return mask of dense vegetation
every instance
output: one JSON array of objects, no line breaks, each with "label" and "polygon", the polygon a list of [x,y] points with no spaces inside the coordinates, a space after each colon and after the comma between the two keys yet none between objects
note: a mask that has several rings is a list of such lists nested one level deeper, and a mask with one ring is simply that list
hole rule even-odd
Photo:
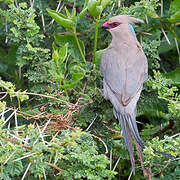
[{"label": "dense vegetation", "polygon": [[[86,0],[82,1],[68,0],[0,0],[0,125],[0,179],[4,180],[33,179],[91,179],[95,180],[110,179],[146,179],[146,173],[143,174],[138,155],[135,150],[136,168],[136,176],[132,175],[129,155],[125,147],[120,125],[113,116],[112,105],[101,96],[100,89],[102,89],[102,78],[100,74],[99,67],[102,51],[107,47],[111,40],[110,34],[99,28],[106,20],[115,15],[124,14],[132,15],[145,21],[147,23],[134,25],[137,37],[141,44],[148,59],[149,67],[149,77],[145,85],[138,104],[137,120],[141,136],[146,145],[143,152],[144,158],[144,165],[148,171],[148,179],[157,179],[176,180],[180,178],[180,85],[180,0],[142,0],[138,1],[102,0]],[[169,153],[173,156],[167,156],[156,151]]]}]

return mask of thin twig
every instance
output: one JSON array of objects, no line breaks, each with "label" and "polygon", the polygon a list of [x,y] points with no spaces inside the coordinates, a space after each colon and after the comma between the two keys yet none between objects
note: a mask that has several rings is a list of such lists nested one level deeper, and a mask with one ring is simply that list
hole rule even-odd
[{"label": "thin twig", "polygon": [[27,153],[28,154],[24,156],[14,160],[12,161],[14,162],[18,161],[31,156],[35,155],[37,153],[29,153],[31,154]]},{"label": "thin twig", "polygon": [[30,0],[31,9],[32,7],[33,9],[34,4],[34,0]]},{"label": "thin twig", "polygon": [[6,35],[5,42],[7,45],[8,41],[8,29],[7,22],[7,18],[5,18],[5,29]]},{"label": "thin twig", "polygon": [[163,15],[163,0],[161,0],[161,18]]},{"label": "thin twig", "polygon": [[[110,128],[104,124],[107,129],[115,133],[119,133],[117,134],[121,133],[121,136],[122,134],[120,131]],[[122,136],[122,137],[123,137],[124,136]]]},{"label": "thin twig", "polygon": [[[56,150],[56,155],[54,159],[54,164],[56,164],[58,162],[59,158],[58,154],[59,154]],[[56,159],[56,157],[57,157],[57,158]]]},{"label": "thin twig", "polygon": [[145,17],[147,25],[149,22],[148,23],[148,18],[146,14]]},{"label": "thin twig", "polygon": [[101,138],[96,136],[92,134],[91,135],[95,138],[96,138],[103,143],[104,146],[106,150],[105,153],[106,155],[108,153],[108,149],[106,144],[105,143]]},{"label": "thin twig", "polygon": [[112,12],[114,12],[115,3],[113,3],[110,11],[109,10],[111,16]]},{"label": "thin twig", "polygon": [[43,172],[44,178],[46,180],[46,176],[44,167],[41,168],[43,168]]},{"label": "thin twig", "polygon": [[169,120],[169,124],[162,129],[161,129],[152,135],[152,137],[155,137],[159,135],[160,134],[162,134],[168,130],[173,128],[174,124],[174,120]]},{"label": "thin twig", "polygon": [[31,162],[30,162],[23,176],[21,180],[25,180],[24,179],[31,165]]},{"label": "thin twig", "polygon": [[98,116],[98,114],[96,114],[95,118],[93,120],[87,128],[86,131],[88,131],[97,118]]},{"label": "thin twig", "polygon": [[5,125],[15,113],[17,111],[13,111],[11,114],[6,120],[3,125]]},{"label": "thin twig", "polygon": [[142,34],[149,35],[151,36],[152,34],[153,33],[143,32],[141,31]]},{"label": "thin twig", "polygon": [[118,8],[120,8],[121,4],[121,0],[118,0]]},{"label": "thin twig", "polygon": [[41,113],[30,117],[33,118],[39,117],[46,113],[47,112],[43,112]]},{"label": "thin twig", "polygon": [[44,133],[44,132],[51,120],[50,118],[45,125],[42,130],[42,133]]},{"label": "thin twig", "polygon": [[69,106],[72,106],[74,104],[70,103],[69,103],[63,100],[59,99],[55,97],[42,94],[35,93],[27,92],[25,93],[28,95],[33,95],[47,98],[55,100],[60,101],[65,104]]},{"label": "thin twig", "polygon": [[42,4],[41,0],[38,1],[40,1],[41,11],[42,14],[41,15],[42,24],[43,28],[43,32],[46,33],[45,24],[44,16],[43,11]]},{"label": "thin twig", "polygon": [[10,130],[10,122],[9,120],[8,126],[8,130]]},{"label": "thin twig", "polygon": [[174,37],[175,42],[177,51],[178,52],[178,56],[180,56],[180,52],[178,43],[176,37]]},{"label": "thin twig", "polygon": [[111,146],[110,155],[110,170],[112,170],[112,148]]},{"label": "thin twig", "polygon": [[5,148],[4,144],[0,141],[0,145],[5,149]]},{"label": "thin twig", "polygon": [[50,162],[46,162],[44,163],[54,168],[59,171],[65,171],[54,164],[48,163]]},{"label": "thin twig", "polygon": [[16,144],[28,149],[32,150],[32,147],[27,145],[21,144],[14,139],[8,138],[4,136],[1,135],[1,139],[2,138],[5,140]]},{"label": "thin twig", "polygon": [[57,132],[56,133],[52,138],[50,142],[51,144],[52,142],[56,137],[59,133],[59,131]]},{"label": "thin twig", "polygon": [[11,153],[11,154],[4,163],[4,166],[14,154],[16,151],[16,150]]},{"label": "thin twig", "polygon": [[[18,127],[17,114],[17,108],[15,111],[15,126],[17,130]],[[17,137],[18,135],[18,131],[15,131],[16,135]]]},{"label": "thin twig", "polygon": [[112,171],[116,171],[115,170],[119,162],[121,157],[119,157],[118,160],[117,160],[115,165]]},{"label": "thin twig", "polygon": [[18,9],[18,4],[17,0],[15,0],[16,9],[17,7]]},{"label": "thin twig", "polygon": [[4,109],[0,115],[2,119],[3,118],[5,113],[13,109],[11,108],[10,108],[6,110]]},{"label": "thin twig", "polygon": [[177,158],[172,161],[175,161],[180,160],[180,158]]},{"label": "thin twig", "polygon": [[174,135],[169,138],[173,138],[180,135],[180,133],[178,133]]},{"label": "thin twig", "polygon": [[20,139],[22,138],[16,136],[16,135],[9,133],[9,135],[22,142],[23,143],[25,143],[24,139]]},{"label": "thin twig", "polygon": [[171,44],[163,28],[161,28],[161,30],[165,37],[169,45],[171,45]]},{"label": "thin twig", "polygon": [[[40,136],[44,144],[45,144],[45,141],[42,134],[42,131],[41,131],[39,126],[37,122],[36,121],[36,125],[38,129]],[[38,141],[38,138],[37,139]]]},{"label": "thin twig", "polygon": [[43,32],[46,33],[45,23],[43,11],[41,17],[42,20]]},{"label": "thin twig", "polygon": [[132,169],[130,174],[128,178],[128,180],[130,180],[133,172],[133,169]]},{"label": "thin twig", "polygon": [[171,160],[169,160],[166,165],[162,166],[164,167],[162,168],[160,173],[164,171],[166,169],[164,168],[168,168],[166,167],[170,164]]},{"label": "thin twig", "polygon": [[1,98],[0,99],[0,100],[4,99],[7,95],[9,93],[7,93]]},{"label": "thin twig", "polygon": [[28,0],[30,1],[30,5],[32,8],[32,0]]},{"label": "thin twig", "polygon": [[28,144],[28,142],[30,139],[30,138],[27,134],[26,137],[24,140],[24,144]]}]

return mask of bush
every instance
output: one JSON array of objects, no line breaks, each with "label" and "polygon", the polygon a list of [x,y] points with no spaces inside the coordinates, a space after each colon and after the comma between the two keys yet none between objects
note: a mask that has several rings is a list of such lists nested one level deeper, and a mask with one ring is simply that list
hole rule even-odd
[{"label": "bush", "polygon": [[[0,160],[1,166],[0,179],[108,179],[129,179],[132,171],[129,165],[129,156],[124,143],[120,126],[113,116],[112,105],[101,96],[99,91],[102,87],[102,83],[99,68],[102,53],[111,41],[110,35],[99,28],[102,23],[112,16],[120,14],[128,14],[144,20],[147,24],[135,25],[136,34],[148,59],[149,67],[149,78],[145,85],[138,105],[137,120],[142,123],[138,126],[146,146],[144,153],[144,165],[151,168],[153,179],[180,179],[179,162],[180,148],[179,131],[180,106],[179,83],[180,76],[179,63],[179,19],[180,15],[179,6],[179,0],[161,2],[157,0],[143,1],[130,1],[100,0],[78,1],[66,0],[57,2],[51,1],[11,1],[0,1],[0,77],[0,87],[1,91],[0,106],[1,117],[0,142]],[[141,169],[137,161],[136,174],[132,179],[144,179]]]}]

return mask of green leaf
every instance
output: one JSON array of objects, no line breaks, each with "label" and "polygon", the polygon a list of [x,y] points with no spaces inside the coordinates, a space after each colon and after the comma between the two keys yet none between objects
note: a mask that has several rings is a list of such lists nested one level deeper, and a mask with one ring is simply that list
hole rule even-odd
[{"label": "green leaf", "polygon": [[83,9],[78,15],[78,21],[84,17],[85,16],[88,9],[87,7]]},{"label": "green leaf", "polygon": [[103,53],[105,49],[97,51],[96,50],[95,57],[95,64],[97,69],[101,68],[100,67],[100,64],[102,56]]},{"label": "green leaf", "polygon": [[82,78],[83,80],[84,74],[85,73],[74,73],[72,76],[72,80],[75,81],[80,81]]},{"label": "green leaf", "polygon": [[59,49],[59,63],[62,64],[65,60],[67,56],[68,45],[67,42],[64,46]]},{"label": "green leaf", "polygon": [[180,1],[179,0],[176,0],[172,1],[170,5],[170,9],[169,9],[171,13],[173,13],[169,19],[170,22],[173,23],[174,23],[180,20]]},{"label": "green leaf", "polygon": [[[52,55],[52,60],[53,58],[54,62],[52,61],[49,62],[49,68],[50,66],[53,71],[49,71],[52,76],[53,76],[53,73],[55,73],[59,75],[57,76],[61,78],[62,80],[61,76],[59,76],[60,71],[60,70],[63,71],[63,66],[61,66],[64,62],[66,60],[67,54],[68,44],[63,45],[65,46],[59,48],[54,45],[53,47],[54,51]],[[57,72],[58,72],[59,72],[58,74]]]},{"label": "green leaf", "polygon": [[71,15],[68,9],[65,7],[66,14],[68,18],[71,18]]},{"label": "green leaf", "polygon": [[178,11],[180,8],[180,1],[179,0],[175,0],[171,2],[170,6],[170,10],[174,12]]},{"label": "green leaf", "polygon": [[6,168],[8,173],[12,176],[14,177],[16,175],[20,175],[23,171],[23,166],[21,161],[17,161],[15,162],[9,161],[7,164],[7,168]]},{"label": "green leaf", "polygon": [[99,1],[93,0],[89,0],[88,5],[88,9],[91,15],[95,17],[99,16],[102,12],[103,11],[103,7],[100,3]]},{"label": "green leaf", "polygon": [[75,17],[76,15],[76,9],[77,8],[73,7],[72,12],[72,16]]},{"label": "green leaf", "polygon": [[[77,44],[75,40],[75,38],[73,34],[65,34],[63,35],[55,34],[55,40],[57,44],[57,45],[62,46],[64,46],[67,42],[68,44],[68,51],[71,55],[73,57],[76,59],[81,59],[81,55],[78,48]],[[85,54],[85,48],[83,43],[80,39],[79,41],[81,48],[82,49],[84,54]]]},{"label": "green leaf", "polygon": [[155,11],[147,11],[146,15],[147,13],[147,17],[148,16],[152,18],[159,18],[159,17]]},{"label": "green leaf", "polygon": [[59,54],[57,50],[55,49],[52,55],[52,59],[56,62],[57,62],[59,58]]},{"label": "green leaf", "polygon": [[64,81],[64,85],[61,87],[64,89],[70,89],[74,88],[78,83],[79,85],[79,82],[83,79],[86,72],[81,66],[82,65],[78,62],[72,62],[71,64],[70,62],[68,69],[69,67],[69,71],[72,75],[72,78],[70,80],[66,80]]},{"label": "green leaf", "polygon": [[102,7],[105,8],[110,1],[111,0],[102,0],[101,3]]},{"label": "green leaf", "polygon": [[84,76],[84,73],[82,73],[78,72],[80,73],[75,73],[72,75],[72,79],[70,80],[68,80],[64,81],[64,85],[61,87],[64,89],[70,89],[74,88],[78,83],[79,85],[80,80],[82,80]]},{"label": "green leaf", "polygon": [[173,81],[175,86],[176,85],[180,87],[180,68],[179,68],[175,69],[175,70],[165,74],[162,75],[168,79],[174,80]]},{"label": "green leaf", "polygon": [[67,18],[67,17],[62,14],[50,9],[46,9],[50,16],[59,24],[64,27],[69,29],[73,27],[73,21],[72,20]]},{"label": "green leaf", "polygon": [[172,23],[174,23],[180,20],[180,10],[178,11],[171,16],[168,20]]}]

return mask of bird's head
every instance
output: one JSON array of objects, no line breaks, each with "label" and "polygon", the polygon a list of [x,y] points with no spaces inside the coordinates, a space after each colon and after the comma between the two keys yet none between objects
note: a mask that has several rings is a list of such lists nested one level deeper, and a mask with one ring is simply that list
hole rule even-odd
[{"label": "bird's head", "polygon": [[130,24],[137,23],[139,22],[144,23],[144,21],[127,15],[118,15],[120,16],[116,16],[111,18],[106,22],[102,25],[102,28],[109,30],[107,31],[111,31],[111,29],[113,29],[117,27],[119,27],[124,24]]}]

